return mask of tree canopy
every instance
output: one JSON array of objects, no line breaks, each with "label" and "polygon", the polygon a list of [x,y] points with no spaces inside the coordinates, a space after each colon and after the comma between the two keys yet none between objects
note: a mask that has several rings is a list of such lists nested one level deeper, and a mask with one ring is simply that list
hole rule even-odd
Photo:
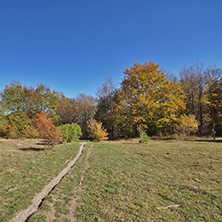
[{"label": "tree canopy", "polygon": [[125,76],[122,82],[121,87],[119,94],[119,105],[118,109],[119,113],[119,122],[122,123],[129,136],[135,135],[136,131],[137,125],[142,124],[147,125],[149,133],[155,133],[158,131],[169,131],[171,126],[175,123],[179,115],[184,111],[185,107],[185,102],[182,88],[179,84],[170,81],[166,78],[166,74],[160,69],[159,65],[153,62],[149,62],[148,64],[136,64],[130,69],[128,69],[124,72]]},{"label": "tree canopy", "polygon": [[[81,129],[82,138],[88,138],[92,135],[89,127],[93,124],[89,124],[92,119],[99,124],[100,130],[109,133],[109,138],[132,137],[140,135],[139,129],[143,129],[143,132],[149,135],[164,134],[172,134],[178,131],[178,126],[181,126],[183,121],[189,120],[189,124],[196,127],[198,122],[198,132],[200,135],[209,134],[212,128],[216,129],[218,135],[222,135],[222,69],[215,66],[210,66],[205,69],[203,64],[196,64],[189,67],[183,67],[178,78],[171,74],[164,72],[160,65],[154,62],[142,64],[137,63],[124,71],[124,75],[121,83],[120,88],[115,87],[111,79],[105,80],[101,87],[97,90],[96,97],[90,95],[80,94],[74,98],[68,98],[62,92],[58,92],[40,83],[35,89],[33,86],[28,87],[19,82],[14,81],[0,92],[0,135],[6,138],[35,138],[41,136],[36,125],[36,119],[39,119],[45,112],[45,120],[51,120],[50,124],[52,128],[60,126],[61,130],[71,126],[75,126],[76,130],[80,125]],[[196,132],[196,128],[192,132]]]}]

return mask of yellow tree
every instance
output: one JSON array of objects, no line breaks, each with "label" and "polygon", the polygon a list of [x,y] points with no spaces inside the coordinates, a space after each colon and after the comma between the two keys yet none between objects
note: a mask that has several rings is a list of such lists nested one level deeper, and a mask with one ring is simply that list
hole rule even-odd
[{"label": "yellow tree", "polygon": [[205,98],[206,98],[205,102],[206,108],[206,112],[208,117],[208,121],[209,127],[212,126],[210,127],[216,128],[217,134],[221,135],[222,133],[222,69],[210,68],[207,71],[207,79],[205,87],[206,87],[205,94]]},{"label": "yellow tree", "polygon": [[129,136],[135,136],[137,127],[142,124],[147,126],[149,133],[157,133],[159,130],[165,133],[169,132],[170,128],[176,121],[179,114],[185,109],[185,105],[183,91],[179,84],[170,81],[166,78],[166,74],[160,69],[159,64],[152,62],[142,65],[138,63],[134,65],[131,69],[126,69],[124,73],[125,75],[124,79],[122,80],[121,89],[119,93],[119,104],[118,108],[119,118],[118,118],[120,126],[125,129],[125,133]]},{"label": "yellow tree", "polygon": [[87,120],[87,124],[89,132],[91,138],[97,141],[107,140],[108,139],[108,135],[107,130],[102,127],[102,123],[98,123],[96,120],[92,119],[88,121]]},{"label": "yellow tree", "polygon": [[180,139],[184,139],[186,136],[190,136],[192,132],[193,133],[196,133],[198,129],[198,119],[197,121],[195,115],[189,114],[191,115],[181,115],[181,116],[178,120],[178,122],[176,126],[175,127],[175,131],[180,138]]}]

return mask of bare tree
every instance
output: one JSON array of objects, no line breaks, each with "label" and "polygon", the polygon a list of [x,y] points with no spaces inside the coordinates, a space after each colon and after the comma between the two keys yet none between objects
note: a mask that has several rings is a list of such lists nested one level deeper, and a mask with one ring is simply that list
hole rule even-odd
[{"label": "bare tree", "polygon": [[194,114],[198,120],[199,122],[199,131],[201,135],[203,134],[203,130],[204,120],[203,116],[204,114],[204,97],[203,99],[204,91],[204,86],[206,78],[205,77],[204,64],[195,63],[197,64],[189,66],[188,68],[184,66],[181,70],[179,74],[180,74],[180,82],[184,88],[184,91],[186,95],[186,106],[188,114]]}]

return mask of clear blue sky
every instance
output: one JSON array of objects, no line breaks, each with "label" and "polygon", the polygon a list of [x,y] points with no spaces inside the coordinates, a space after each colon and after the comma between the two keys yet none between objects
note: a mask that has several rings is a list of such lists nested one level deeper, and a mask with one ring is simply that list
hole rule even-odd
[{"label": "clear blue sky", "polygon": [[177,74],[184,65],[188,66],[202,61],[206,66],[214,64],[222,68],[222,0],[117,0],[28,0],[0,0],[0,90],[4,90],[5,84],[10,84],[14,79],[28,86],[36,87],[38,83],[42,83],[51,88],[64,93],[67,97],[75,97],[80,93],[93,94],[105,79],[112,78],[118,88],[125,69],[133,66],[137,62],[142,63],[152,61],[159,63],[165,70]]}]

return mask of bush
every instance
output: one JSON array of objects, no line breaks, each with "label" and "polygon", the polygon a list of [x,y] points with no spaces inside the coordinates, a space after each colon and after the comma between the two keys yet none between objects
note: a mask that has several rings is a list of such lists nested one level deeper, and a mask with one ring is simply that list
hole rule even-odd
[{"label": "bush", "polygon": [[33,138],[38,138],[39,136],[39,132],[37,128],[33,125],[28,125],[25,127],[26,128],[22,130],[23,138],[26,138],[24,139],[28,138],[32,139]]},{"label": "bush", "polygon": [[[29,120],[27,114],[24,112],[16,112],[8,115],[7,118],[4,119],[5,124],[1,130],[5,137],[8,138],[14,139],[21,138],[22,136],[22,132],[25,127],[26,127],[29,122]],[[1,126],[2,124],[2,123],[0,124]]]},{"label": "bush", "polygon": [[67,124],[60,126],[60,128],[62,132],[63,137],[63,141],[61,142],[65,143],[68,143],[74,141],[78,141],[80,137],[82,134],[81,129],[79,125],[75,123],[71,123],[73,124]]},{"label": "bush", "polygon": [[147,143],[152,139],[147,135],[146,131],[145,133],[144,131],[142,136],[140,136],[140,143]]},{"label": "bush", "polygon": [[137,129],[139,133],[140,140],[138,141],[141,143],[148,143],[151,139],[147,134],[145,131],[145,128],[147,127],[140,125],[137,127]]},{"label": "bush", "polygon": [[178,122],[175,128],[177,135],[181,138],[179,139],[183,139],[187,136],[191,136],[190,135],[197,132],[198,128],[198,121],[196,120],[194,115],[182,115],[178,121]]},{"label": "bush", "polygon": [[48,117],[48,116],[45,112],[41,112],[43,113],[37,114],[36,122],[36,126],[39,131],[39,136],[40,134],[41,138],[45,139],[48,145],[49,145],[53,148],[55,144],[58,144],[62,139],[62,134],[60,128],[55,126],[52,121],[52,119]]},{"label": "bush", "polygon": [[107,140],[108,138],[108,134],[107,130],[102,127],[102,123],[95,122],[97,121],[93,119],[92,119],[88,121],[87,124],[90,135],[91,138],[97,141]]},{"label": "bush", "polygon": [[16,139],[20,138],[20,133],[17,127],[16,126],[12,126],[10,129],[10,130],[7,136],[8,136],[8,138],[12,139]]}]

